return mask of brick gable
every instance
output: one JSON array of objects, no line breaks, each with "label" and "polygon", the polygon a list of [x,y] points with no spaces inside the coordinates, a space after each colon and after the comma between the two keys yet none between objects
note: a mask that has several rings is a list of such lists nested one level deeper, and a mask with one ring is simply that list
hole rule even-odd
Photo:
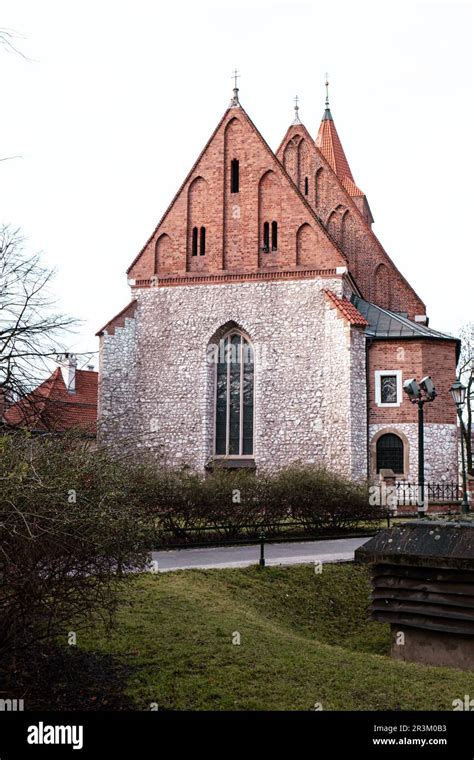
[{"label": "brick gable", "polygon": [[[410,318],[425,314],[425,305],[393,263],[371,228],[372,219],[365,195],[355,184],[338,137],[336,146],[329,150],[328,144],[334,136],[335,128],[333,122],[328,120],[331,129],[320,130],[321,150],[317,145],[303,124],[291,125],[276,153],[299,190],[306,198],[335,242],[347,259],[350,273],[363,297],[384,308],[407,313]],[[327,158],[323,151],[323,136],[326,148]]]},{"label": "brick gable", "polygon": [[[328,234],[309,203],[299,194],[289,176],[242,108],[236,107],[227,110],[214,133],[152,235],[127,272],[134,286],[146,285],[153,278],[166,281],[182,277],[199,279],[207,275],[228,275],[307,270],[330,270],[347,265],[345,258]],[[231,192],[231,163],[233,159],[239,160],[239,192]],[[264,251],[264,223],[269,224],[270,251]],[[277,250],[272,250],[272,221],[277,223]],[[205,254],[201,255],[201,230],[205,227]]]}]

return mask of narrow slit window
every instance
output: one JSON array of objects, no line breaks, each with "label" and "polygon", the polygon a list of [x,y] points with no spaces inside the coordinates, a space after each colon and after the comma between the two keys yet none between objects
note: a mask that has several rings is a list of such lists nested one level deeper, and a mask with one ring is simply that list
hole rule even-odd
[{"label": "narrow slit window", "polygon": [[231,193],[239,193],[239,160],[234,158],[231,162]]},{"label": "narrow slit window", "polygon": [[278,247],[278,226],[276,221],[272,221],[272,251],[276,251]]},{"label": "narrow slit window", "polygon": [[203,225],[200,229],[200,256],[205,255],[206,243],[206,229]]},{"label": "narrow slit window", "polygon": [[315,206],[319,205],[321,198],[321,186],[322,174],[323,170],[321,166],[315,173],[315,183],[314,187],[315,197]]},{"label": "narrow slit window", "polygon": [[270,227],[269,222],[265,222],[263,226],[263,248],[264,252],[269,252],[270,248]]},{"label": "narrow slit window", "polygon": [[304,194],[307,195],[308,195],[309,189],[309,182],[308,177],[305,177],[304,184]]},{"label": "narrow slit window", "polygon": [[193,227],[192,232],[192,256],[197,256],[198,250],[198,229],[197,227]]}]

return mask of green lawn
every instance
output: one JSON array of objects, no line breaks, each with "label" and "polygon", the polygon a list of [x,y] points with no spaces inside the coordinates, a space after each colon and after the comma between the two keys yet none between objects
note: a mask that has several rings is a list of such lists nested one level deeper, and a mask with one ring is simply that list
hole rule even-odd
[{"label": "green lawn", "polygon": [[[322,574],[316,575],[312,566],[281,568],[170,572],[136,577],[129,585],[122,601],[114,634],[107,640],[98,629],[80,635],[78,643],[83,649],[112,656],[131,667],[124,693],[140,709],[149,709],[152,702],[161,710],[312,710],[318,702],[324,710],[417,710],[452,709],[452,700],[474,694],[474,675],[450,669],[431,668],[392,661],[389,657],[389,627],[366,621],[366,610],[369,588],[366,568],[349,564],[324,566]],[[232,644],[235,631],[240,634],[241,645]]]}]

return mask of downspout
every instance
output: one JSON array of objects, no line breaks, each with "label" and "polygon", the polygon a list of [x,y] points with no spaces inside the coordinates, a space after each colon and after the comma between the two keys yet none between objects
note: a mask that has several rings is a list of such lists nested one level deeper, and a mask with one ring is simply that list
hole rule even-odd
[{"label": "downspout", "polygon": [[369,431],[370,397],[369,382],[370,378],[369,363],[369,349],[373,342],[372,338],[366,336],[365,353],[366,359],[365,363],[366,375],[366,419],[367,441],[367,480],[370,481],[370,440]]}]

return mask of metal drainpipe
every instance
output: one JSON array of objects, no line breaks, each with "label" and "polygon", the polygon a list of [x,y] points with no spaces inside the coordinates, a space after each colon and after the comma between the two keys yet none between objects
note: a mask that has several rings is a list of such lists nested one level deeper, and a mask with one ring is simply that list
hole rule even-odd
[{"label": "metal drainpipe", "polygon": [[370,480],[370,447],[369,424],[369,416],[370,394],[369,382],[370,378],[369,363],[369,351],[370,347],[373,343],[373,339],[367,336],[366,341],[365,351],[366,355],[366,418],[367,440],[367,479]]}]

